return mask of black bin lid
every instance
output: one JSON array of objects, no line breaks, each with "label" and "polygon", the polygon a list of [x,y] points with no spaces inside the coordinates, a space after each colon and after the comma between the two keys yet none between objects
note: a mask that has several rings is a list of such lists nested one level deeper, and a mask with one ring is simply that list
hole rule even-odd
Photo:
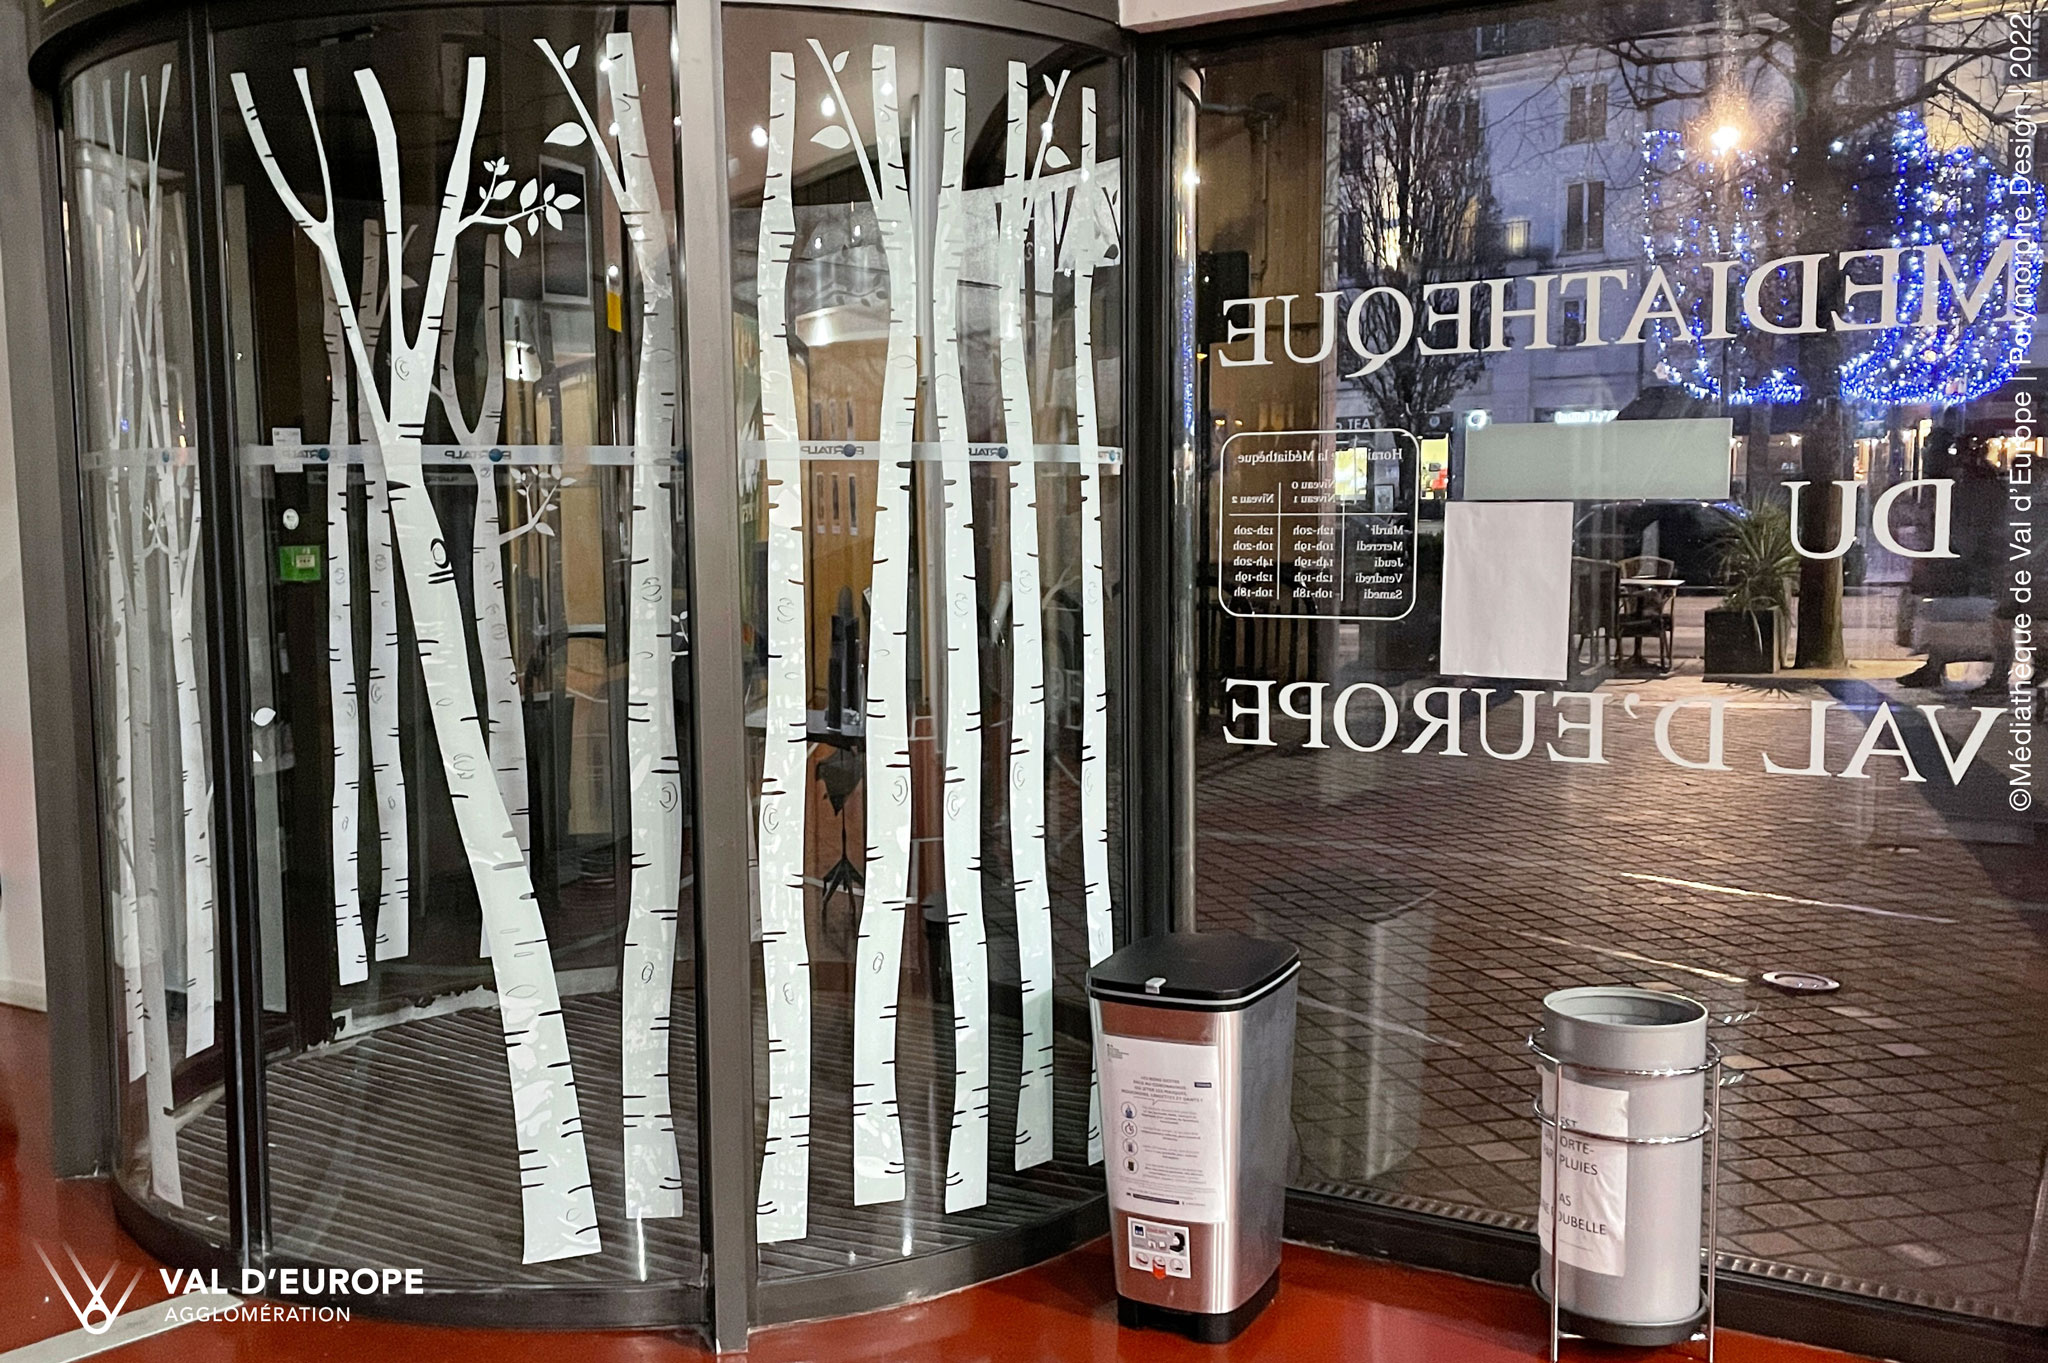
[{"label": "black bin lid", "polygon": [[1141,1000],[1204,1007],[1242,1005],[1266,992],[1298,968],[1298,952],[1294,945],[1226,932],[1207,933],[1174,933],[1137,940],[1108,956],[1088,971],[1088,986],[1091,996],[1122,1001]]}]

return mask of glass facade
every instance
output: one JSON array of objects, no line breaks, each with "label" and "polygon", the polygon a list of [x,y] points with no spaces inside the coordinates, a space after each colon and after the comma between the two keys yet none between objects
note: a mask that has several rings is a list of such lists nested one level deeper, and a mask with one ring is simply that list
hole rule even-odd
[{"label": "glass facade", "polygon": [[[535,1319],[651,1324],[695,1318],[709,1293],[700,1076],[753,1053],[759,1278],[808,1281],[958,1249],[977,1267],[1073,1243],[1099,1215],[1101,1146],[1081,975],[1129,933],[1123,883],[1123,164],[1120,57],[1107,46],[891,17],[735,10],[725,24],[731,307],[685,317],[682,169],[714,129],[685,127],[675,10],[557,4],[217,23],[202,51],[171,43],[80,68],[61,104],[97,664],[112,982],[121,1000],[121,1188],[155,1215],[219,1245],[257,1238],[276,1263],[384,1264],[485,1312],[510,1288]],[[703,846],[703,689],[740,697],[745,733],[708,779],[750,814],[743,847]],[[688,347],[730,329],[738,417],[703,454]],[[707,1039],[705,940],[751,943],[754,1016]],[[219,666],[247,692],[247,762],[221,791],[206,740]],[[693,601],[693,528],[737,531],[738,598]],[[248,862],[214,872],[207,840],[235,807],[252,810]],[[746,858],[748,895],[705,899],[697,875],[707,857]],[[740,496],[707,506],[689,477],[704,457],[735,459]],[[744,654],[729,678],[698,657],[697,638],[731,628]],[[202,489],[234,489],[223,523],[201,537]],[[235,972],[256,980],[257,1011],[235,1035]],[[207,597],[205,567],[222,552],[240,592]],[[232,920],[249,959],[216,960],[215,935]],[[193,88],[214,138],[194,170]],[[189,260],[219,282],[213,319]],[[260,1044],[260,1085],[232,1067]]]},{"label": "glass facade", "polygon": [[1710,1007],[1727,1064],[1723,1247],[1746,1270],[1992,1318],[2048,1322],[2035,1271],[2046,1071],[2030,982],[2040,966],[2041,827],[2031,805],[2030,474],[2038,450],[2033,312],[2041,211],[2001,16],[1834,5],[1809,42],[1759,8],[1534,6],[1237,45],[1190,59],[1201,95],[1192,144],[1200,303],[1195,324],[1196,562],[1196,921],[1296,941],[1305,955],[1294,1109],[1304,1189],[1492,1225],[1530,1226],[1539,1182],[1525,1038],[1547,990],[1611,982],[1690,995]]}]

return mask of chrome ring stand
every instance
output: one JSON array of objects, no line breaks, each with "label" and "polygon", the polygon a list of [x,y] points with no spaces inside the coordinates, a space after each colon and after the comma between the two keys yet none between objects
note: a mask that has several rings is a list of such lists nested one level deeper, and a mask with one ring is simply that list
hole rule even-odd
[{"label": "chrome ring stand", "polygon": [[[1621,1078],[1676,1078],[1691,1075],[1707,1075],[1707,1118],[1698,1129],[1678,1136],[1616,1136],[1563,1127],[1558,1114],[1544,1111],[1540,1091],[1531,1108],[1541,1127],[1554,1131],[1569,1129],[1579,1139],[1629,1146],[1667,1146],[1707,1140],[1704,1262],[1704,1334],[1694,1333],[1688,1338],[1706,1340],[1706,1363],[1714,1363],[1716,1338],[1716,1274],[1718,1255],[1718,1193],[1721,1119],[1720,1108],[1722,1057],[1718,1046],[1709,1040],[1704,1062],[1690,1067],[1639,1069],[1609,1067],[1565,1060],[1544,1050],[1545,1029],[1539,1028],[1526,1038],[1526,1047],[1558,1082],[1566,1072]],[[1562,1331],[1560,1229],[1559,1218],[1562,1140],[1550,1139],[1551,1189],[1550,1222],[1549,1361],[1560,1363]],[[1562,1094],[1561,1082],[1556,1083],[1553,1092]]]}]

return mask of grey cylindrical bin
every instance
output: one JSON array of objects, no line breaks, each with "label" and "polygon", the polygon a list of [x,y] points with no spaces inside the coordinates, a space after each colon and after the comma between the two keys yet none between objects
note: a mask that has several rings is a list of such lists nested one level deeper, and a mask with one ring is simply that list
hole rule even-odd
[{"label": "grey cylindrical bin", "polygon": [[[1700,1274],[1703,1160],[1710,1132],[1707,1095],[1715,1060],[1707,1036],[1707,1009],[1690,998],[1618,986],[1558,990],[1543,1000],[1543,1030],[1530,1040],[1539,1061],[1542,1182],[1537,1220],[1544,1245],[1535,1286],[1549,1300],[1554,1282],[1564,1329],[1589,1338],[1630,1345],[1666,1344],[1689,1337],[1710,1311],[1711,1287],[1703,1293]],[[1551,1202],[1553,1169],[1561,1195]]]},{"label": "grey cylindrical bin", "polygon": [[1293,946],[1226,933],[1179,933],[1135,941],[1091,968],[1088,979],[1100,1082],[1100,1113],[1120,1321],[1171,1330],[1205,1342],[1226,1342],[1244,1329],[1277,1291],[1291,1122],[1290,1102],[1298,954]]}]

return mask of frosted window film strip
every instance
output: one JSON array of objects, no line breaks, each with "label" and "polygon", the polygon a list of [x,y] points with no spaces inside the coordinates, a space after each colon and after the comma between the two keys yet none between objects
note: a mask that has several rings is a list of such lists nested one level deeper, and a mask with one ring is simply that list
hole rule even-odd
[{"label": "frosted window film strip", "polygon": [[897,1110],[895,1051],[901,949],[909,895],[912,798],[907,681],[910,523],[912,517],[910,456],[918,383],[916,243],[898,112],[895,49],[878,43],[871,50],[872,105],[875,119],[872,161],[837,78],[848,54],[829,57],[814,38],[809,44],[825,75],[871,196],[888,270],[889,325],[880,414],[880,459],[874,525],[871,629],[867,675],[867,832],[866,877],[855,958],[854,1081],[854,1200],[857,1206],[902,1199],[905,1190],[903,1144]]},{"label": "frosted window film strip", "polygon": [[767,625],[767,686],[762,783],[757,818],[758,868],[768,1052],[768,1111],[757,1207],[757,1240],[766,1244],[804,1238],[808,1222],[811,1067],[811,984],[805,910],[806,792],[809,778],[807,612],[804,572],[804,465],[797,456],[798,417],[788,343],[787,286],[795,229],[790,172],[795,138],[795,62],[790,52],[771,52],[767,162],[758,246],[758,304],[763,445],[784,452],[761,467],[768,504]]},{"label": "frosted window film strip", "polygon": [[[675,719],[673,545],[675,467],[635,462],[630,533],[627,750],[631,777],[632,863],[621,1003],[623,1122],[627,1215],[634,1219],[680,1216],[684,1209],[684,1192],[670,1096],[669,1035],[680,889],[684,790]],[[663,215],[643,116],[642,94],[631,34],[606,34],[602,62],[611,100],[616,158],[569,75],[579,49],[556,55],[544,38],[535,40],[577,110],[578,122],[561,124],[546,135],[550,145],[589,146],[618,205],[640,288],[642,312],[633,398],[635,440],[656,447],[674,446],[679,388],[674,283]],[[559,209],[543,206],[543,216],[558,226]]]},{"label": "frosted window film strip", "polygon": [[[343,314],[344,332],[383,456],[398,557],[416,625],[421,674],[458,825],[490,931],[520,1154],[526,1263],[596,1252],[601,1247],[572,1069],[546,935],[508,812],[492,776],[477,708],[459,599],[435,509],[421,487],[419,432],[425,417],[445,304],[447,275],[459,232],[473,226],[507,227],[510,221],[487,212],[504,160],[496,161],[479,206],[470,210],[473,144],[482,109],[487,63],[476,56],[466,62],[461,118],[437,218],[417,333],[404,335],[401,269],[387,269],[391,323],[388,402],[371,381],[375,366],[353,304]],[[267,140],[244,72],[230,74],[239,112],[267,177],[289,214],[316,249],[338,300],[348,293],[335,231],[326,160],[307,73],[302,67],[294,73],[321,169],[323,217],[316,217],[289,184]],[[375,73],[363,68],[355,76],[372,132],[380,174],[388,253],[396,258],[403,201],[395,124]]]},{"label": "frosted window film strip", "polygon": [[[1046,855],[1045,684],[1037,465],[1021,461],[1011,469],[1010,500],[1012,719],[1008,770],[1014,907],[1019,947],[1022,1042],[1014,1159],[1017,1170],[1044,1163],[1053,1156],[1054,1016],[1054,963],[1048,868]],[[998,271],[999,373],[1005,436],[1013,446],[1029,446],[1034,436],[1023,307],[1025,237],[1034,198],[1029,188],[1042,172],[1050,133],[1042,133],[1037,167],[1027,176],[1028,76],[1024,62],[1008,63],[1005,194],[1000,204]],[[1052,125],[1066,77],[1063,72],[1053,93]]]},{"label": "frosted window film strip", "polygon": [[[988,956],[981,886],[982,720],[979,656],[980,636],[971,466],[962,461],[942,472],[944,581],[942,619],[936,624],[945,659],[942,813],[942,849],[954,1017],[954,1102],[944,1204],[948,1213],[982,1206],[988,1201],[988,1135],[989,1115]],[[965,445],[967,418],[960,363],[959,306],[965,235],[962,181],[966,111],[964,70],[945,68],[940,179],[933,246],[934,411],[941,444]]]},{"label": "frosted window film strip", "polygon": [[[1089,962],[1093,966],[1114,950],[1108,846],[1107,791],[1107,732],[1108,692],[1104,639],[1102,511],[1099,469],[1085,463],[1080,470],[1082,651],[1085,690],[1081,747],[1081,824]],[[1086,448],[1098,444],[1092,325],[1092,289],[1099,248],[1096,214],[1075,212],[1069,232],[1073,239],[1074,284],[1075,406],[1078,442]],[[1097,145],[1095,90],[1083,86],[1079,195],[1093,195]],[[1102,1160],[1099,1077],[1091,1074],[1087,1153],[1091,1164]]]}]

